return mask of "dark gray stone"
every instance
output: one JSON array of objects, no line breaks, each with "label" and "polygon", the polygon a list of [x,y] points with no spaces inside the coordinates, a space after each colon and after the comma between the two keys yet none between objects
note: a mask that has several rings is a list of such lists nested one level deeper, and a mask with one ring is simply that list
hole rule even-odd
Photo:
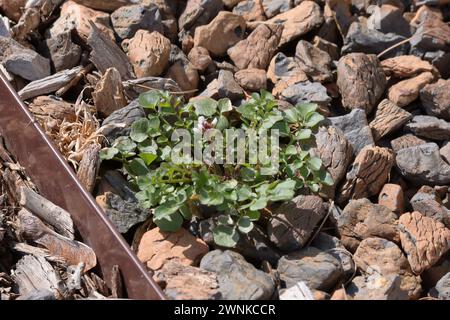
[{"label": "dark gray stone", "polygon": [[303,71],[314,81],[321,82],[321,83],[331,81],[333,77],[331,70],[331,65],[332,59],[328,53],[316,47],[309,42],[300,39],[296,47],[296,52],[295,56],[299,63]]},{"label": "dark gray stone", "polygon": [[244,92],[243,90],[236,81],[232,72],[225,70],[220,70],[218,78],[218,94],[220,98],[228,98],[233,101],[240,99],[244,97]]},{"label": "dark gray stone", "polygon": [[222,298],[226,300],[259,300],[270,299],[274,292],[275,288],[273,279],[267,274],[262,271],[257,269],[249,263],[238,253],[231,251],[214,250],[206,254],[202,259],[200,265],[202,269],[216,273],[219,284],[218,291],[222,294]]},{"label": "dark gray stone", "polygon": [[445,207],[442,202],[436,194],[433,188],[424,186],[411,198],[410,203],[414,210],[419,212],[425,216],[427,216],[441,222],[450,228],[450,210]]},{"label": "dark gray stone", "polygon": [[328,118],[329,122],[334,126],[340,129],[344,134],[348,141],[352,145],[354,155],[358,154],[360,150],[364,147],[368,145],[373,146],[374,142],[371,130],[368,124],[365,111],[361,109],[354,109],[349,113],[342,116]]},{"label": "dark gray stone", "polygon": [[450,79],[446,80],[440,79],[435,83],[429,84],[424,87],[420,92],[420,99],[424,108],[428,115],[430,115],[438,117],[448,121],[450,120]]},{"label": "dark gray stone", "polygon": [[282,91],[281,98],[289,102],[294,105],[304,103],[316,103],[321,106],[328,106],[332,99],[328,96],[326,88],[319,82],[311,82],[307,81],[303,82],[297,83],[288,87]]},{"label": "dark gray stone", "polygon": [[178,21],[179,30],[189,30],[193,31],[197,26],[208,24],[223,8],[223,4],[222,0],[188,0],[186,6],[184,10],[181,14]]},{"label": "dark gray stone", "polygon": [[371,16],[367,19],[367,25],[368,29],[376,30],[381,32],[385,34],[391,33],[406,37],[411,37],[411,29],[410,25],[403,16],[402,10],[395,8],[391,6],[374,6],[372,12]]},{"label": "dark gray stone", "polygon": [[47,39],[46,42],[52,62],[56,71],[62,71],[60,70],[70,69],[78,65],[81,55],[82,51],[81,47],[76,44],[72,42],[71,36],[71,32],[69,31],[67,32],[59,33],[55,36]]},{"label": "dark gray stone", "polygon": [[406,125],[405,127],[418,136],[434,140],[447,140],[450,136],[450,122],[431,116],[425,116],[419,115],[412,118],[411,122]]}]

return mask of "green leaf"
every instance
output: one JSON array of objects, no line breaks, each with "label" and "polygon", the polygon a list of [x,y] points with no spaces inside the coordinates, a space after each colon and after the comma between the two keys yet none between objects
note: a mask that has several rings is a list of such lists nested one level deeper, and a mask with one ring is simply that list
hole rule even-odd
[{"label": "green leaf", "polygon": [[232,227],[224,225],[217,225],[213,230],[213,234],[214,242],[218,245],[224,247],[230,247],[230,248],[235,246],[239,240],[239,235],[234,227]]},{"label": "green leaf", "polygon": [[250,210],[254,211],[263,209],[264,208],[267,206],[268,199],[264,197],[262,197],[253,201],[251,207],[250,205]]},{"label": "green leaf", "polygon": [[296,146],[292,145],[290,145],[286,147],[285,152],[286,155],[294,155],[298,153]]},{"label": "green leaf", "polygon": [[249,233],[253,228],[254,227],[253,223],[250,219],[250,218],[246,216],[242,216],[238,221],[238,227],[239,231],[245,234]]},{"label": "green leaf", "polygon": [[317,157],[314,157],[310,159],[309,158],[308,163],[309,167],[314,171],[319,171],[322,165],[322,161],[321,159]]},{"label": "green leaf", "polygon": [[233,108],[232,104],[229,98],[223,98],[217,101],[217,107],[220,113],[223,113],[231,111]]},{"label": "green leaf", "polygon": [[260,218],[260,212],[258,211],[248,211],[246,215],[247,215],[248,218],[252,221],[258,221]]},{"label": "green leaf", "polygon": [[104,148],[101,150],[100,151],[100,159],[105,160],[109,160],[113,158],[119,151],[117,148],[112,147],[110,148]]},{"label": "green leaf", "polygon": [[144,93],[140,94],[139,99],[139,103],[142,107],[146,108],[155,109],[161,98],[160,92],[157,90],[151,90],[151,91]]},{"label": "green leaf", "polygon": [[320,170],[318,174],[318,178],[319,178],[321,183],[328,186],[332,186],[334,185],[334,181],[331,175],[328,171],[324,170]]},{"label": "green leaf", "polygon": [[145,118],[136,121],[132,124],[131,129],[130,135],[131,139],[132,139],[137,142],[142,142],[147,139],[148,135],[149,125],[149,121]]},{"label": "green leaf", "polygon": [[309,129],[301,129],[297,131],[295,137],[299,140],[305,140],[310,138],[312,133],[313,132]]},{"label": "green leaf", "polygon": [[157,219],[170,215],[178,211],[181,205],[176,201],[172,200],[169,200],[155,208],[154,213],[154,217]]},{"label": "green leaf", "polygon": [[245,185],[243,185],[243,186],[237,189],[237,193],[239,201],[243,201],[247,200],[251,198],[255,195],[249,187]]},{"label": "green leaf", "polygon": [[224,225],[233,225],[234,223],[233,219],[228,215],[220,215],[217,219],[218,223]]},{"label": "green leaf", "polygon": [[137,145],[130,138],[125,136],[120,136],[122,137],[118,137],[115,141],[113,147],[117,148],[120,152],[125,154],[128,153],[129,153],[135,149]]},{"label": "green leaf", "polygon": [[161,230],[161,231],[170,232],[174,232],[181,228],[183,222],[183,218],[179,212],[175,212],[175,213],[156,219],[156,218],[153,219],[155,223]]},{"label": "green leaf", "polygon": [[148,153],[141,153],[140,152],[139,157],[144,160],[145,163],[148,167],[156,158],[157,160],[157,156],[156,154]]},{"label": "green leaf", "polygon": [[194,99],[193,104],[195,109],[195,113],[199,116],[204,115],[202,116],[209,117],[215,114],[217,110],[218,103],[213,99],[208,97],[201,97],[203,98],[198,98]]},{"label": "green leaf", "polygon": [[192,214],[190,209],[189,208],[186,204],[184,204],[180,206],[179,211],[185,220],[190,220],[192,218]]},{"label": "green leaf", "polygon": [[284,110],[284,117],[288,123],[295,123],[299,122],[300,118],[300,114],[298,110],[295,108],[293,107],[286,110]]},{"label": "green leaf", "polygon": [[296,106],[296,108],[298,111],[300,116],[304,119],[309,114],[310,114],[316,110],[317,110],[318,105],[313,103],[304,103]]},{"label": "green leaf", "polygon": [[289,200],[293,198],[295,194],[295,188],[296,184],[294,180],[288,179],[276,185],[275,188],[269,191],[270,196],[270,200],[273,201]]},{"label": "green leaf", "polygon": [[227,129],[229,126],[229,122],[227,118],[225,116],[221,115],[219,117],[216,125],[215,128],[221,131]]},{"label": "green leaf", "polygon": [[322,121],[324,120],[324,117],[321,115],[317,113],[313,113],[311,116],[307,117],[305,124],[308,127],[314,127]]}]

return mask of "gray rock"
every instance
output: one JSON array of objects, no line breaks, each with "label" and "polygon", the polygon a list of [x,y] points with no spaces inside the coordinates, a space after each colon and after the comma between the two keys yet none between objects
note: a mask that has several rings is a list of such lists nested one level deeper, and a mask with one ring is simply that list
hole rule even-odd
[{"label": "gray rock", "polygon": [[302,248],[308,240],[317,224],[325,215],[327,210],[322,200],[319,196],[311,195],[300,195],[289,201],[284,203],[274,211],[274,216],[267,225],[267,233],[273,243],[280,249],[286,251],[292,251]]},{"label": "gray rock", "polygon": [[342,116],[328,118],[329,122],[334,126],[340,129],[344,134],[348,141],[352,147],[354,155],[358,154],[361,149],[366,146],[373,146],[374,142],[371,130],[368,124],[365,111],[361,109],[354,109],[349,113]]},{"label": "gray rock", "polygon": [[266,20],[266,18],[261,2],[261,0],[246,0],[239,2],[233,9],[234,14],[243,16],[244,19],[249,22],[252,21],[261,21]]},{"label": "gray rock", "polygon": [[50,61],[32,50],[23,46],[11,38],[1,37],[0,35],[0,63],[5,67],[7,71],[30,81],[41,79],[50,75]]},{"label": "gray rock", "polygon": [[425,116],[420,115],[413,117],[410,123],[408,123],[405,127],[415,134],[422,137],[434,140],[447,140],[450,136],[450,122],[431,116]]},{"label": "gray rock", "polygon": [[450,164],[450,140],[448,141],[446,141],[442,146],[440,150],[440,154],[443,159],[449,164]]},{"label": "gray rock", "polygon": [[[344,41],[344,45],[342,48],[342,54],[353,52],[363,52],[369,54],[377,54],[405,39],[405,37],[391,33],[385,34],[376,30],[370,30],[359,22],[353,22],[350,27]],[[397,47],[399,48],[394,49],[384,56],[384,58],[391,57],[407,53],[408,45],[407,44]]]},{"label": "gray rock", "polygon": [[424,215],[432,218],[443,223],[445,225],[450,228],[450,210],[445,207],[442,203],[441,199],[437,195],[434,189],[428,186],[424,186],[411,198],[410,203],[414,210],[419,212]]},{"label": "gray rock", "polygon": [[319,82],[311,82],[307,81],[303,82],[297,83],[288,87],[282,91],[281,98],[286,100],[294,105],[298,104],[311,102],[312,103],[316,103],[321,106],[328,106],[332,99],[328,96],[326,88]]},{"label": "gray rock", "polygon": [[449,272],[438,281],[435,287],[435,289],[437,292],[437,297],[440,299],[446,300],[450,300],[450,272]]},{"label": "gray rock", "polygon": [[123,6],[114,11],[111,15],[111,20],[114,30],[121,40],[125,39],[132,38],[139,29],[151,31],[156,31],[163,34],[163,28],[161,14],[157,6],[153,4],[146,6],[139,4],[135,4],[133,5]]},{"label": "gray rock", "polygon": [[273,280],[270,276],[262,271],[257,269],[249,263],[238,253],[231,251],[214,250],[206,254],[202,259],[200,265],[202,269],[216,273],[219,284],[218,291],[222,294],[222,298],[226,300],[259,300],[270,299],[274,292],[275,288]]},{"label": "gray rock", "polygon": [[296,47],[296,52],[295,57],[299,62],[302,69],[313,81],[322,82],[320,83],[331,81],[333,78],[331,70],[331,65],[332,59],[328,53],[316,47],[309,42],[300,39]]},{"label": "gray rock", "polygon": [[142,78],[123,81],[123,86],[127,97],[131,99],[137,99],[141,93],[147,92],[150,89],[155,89],[167,91],[179,92],[182,90],[179,86],[174,80],[166,78],[156,77],[146,77]]},{"label": "gray rock", "polygon": [[145,117],[144,109],[140,106],[138,101],[135,100],[125,107],[115,111],[103,121],[101,130],[110,143],[114,142],[114,140],[120,136],[124,136],[129,134],[133,122],[141,118]]},{"label": "gray rock", "polygon": [[433,55],[431,55],[431,52],[427,52],[424,57],[424,59],[430,61],[438,70],[442,78],[446,79],[450,78],[450,68],[448,68],[448,65],[450,65],[450,52],[446,52],[442,50],[437,50],[439,51],[435,51]]},{"label": "gray rock", "polygon": [[399,9],[392,6],[386,6],[374,6],[372,12],[371,16],[367,19],[367,25],[368,29],[376,30],[381,32],[385,34],[390,33],[397,34],[406,37],[410,37],[411,33],[410,26],[403,16],[403,11]]},{"label": "gray rock", "polygon": [[46,42],[52,62],[56,71],[62,71],[60,70],[70,69],[78,65],[81,55],[82,51],[81,47],[76,44],[72,42],[71,35],[71,31],[59,33],[55,36],[47,38]]},{"label": "gray rock", "polygon": [[406,148],[423,144],[427,143],[427,141],[419,138],[412,134],[406,134],[404,135],[399,137],[395,139],[391,140],[390,145],[391,143],[391,147],[396,153],[400,150]]},{"label": "gray rock", "polygon": [[208,24],[223,8],[223,4],[222,0],[188,0],[185,8],[181,14],[178,21],[179,30],[188,30],[192,31],[198,26]]},{"label": "gray rock", "polygon": [[407,179],[418,184],[441,185],[446,185],[450,183],[450,165],[448,164],[441,158],[438,145],[434,143],[428,143],[420,145],[398,150],[396,157],[396,164],[401,174]]},{"label": "gray rock", "polygon": [[239,85],[234,78],[233,73],[230,71],[224,70],[220,70],[218,78],[218,94],[220,98],[228,98],[233,101],[240,99],[244,97],[244,91]]},{"label": "gray rock", "polygon": [[5,37],[11,37],[11,32],[8,18],[6,18],[0,15],[0,36]]},{"label": "gray rock", "polygon": [[450,121],[450,79],[445,80],[441,79],[435,83],[426,85],[420,92],[420,99],[428,115],[435,116]]},{"label": "gray rock", "polygon": [[309,288],[325,291],[331,290],[336,286],[344,274],[339,261],[331,255],[316,248],[312,247],[309,247],[304,249],[294,252],[281,258],[278,263],[277,270],[280,276],[280,278],[285,284],[287,288],[294,286],[299,282],[303,281],[307,284]]},{"label": "gray rock", "polygon": [[369,276],[356,276],[346,289],[346,293],[355,300],[404,300],[408,299],[408,290],[401,289],[401,277],[397,274],[391,274],[384,276],[378,274],[374,274]]},{"label": "gray rock", "polygon": [[262,0],[262,4],[265,14],[267,18],[271,18],[277,15],[277,14],[285,12],[293,8],[294,4],[294,0]]}]

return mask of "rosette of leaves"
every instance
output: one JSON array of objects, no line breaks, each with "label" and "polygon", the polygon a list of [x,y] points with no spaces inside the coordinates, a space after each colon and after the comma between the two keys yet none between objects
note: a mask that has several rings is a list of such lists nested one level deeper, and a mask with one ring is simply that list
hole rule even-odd
[{"label": "rosette of leaves", "polygon": [[[259,94],[254,93],[250,99],[240,106],[235,108],[228,99],[215,100],[208,98],[195,99],[189,103],[183,104],[182,99],[164,91],[153,90],[140,95],[139,102],[142,107],[148,110],[148,116],[133,123],[129,135],[117,138],[111,146],[101,150],[101,159],[121,161],[123,170],[137,190],[136,196],[143,208],[153,208],[153,222],[164,231],[175,231],[180,228],[185,220],[190,220],[193,215],[201,215],[199,205],[211,207],[217,209],[216,224],[213,230],[214,240],[219,246],[232,247],[238,242],[240,234],[250,232],[270,203],[290,200],[301,190],[309,189],[313,192],[318,192],[321,186],[334,184],[331,177],[323,167],[320,159],[311,155],[307,146],[312,144],[314,130],[324,118],[316,112],[317,104],[302,104],[287,110],[278,109],[276,101],[270,93],[263,91]],[[199,131],[204,131],[213,128],[223,131],[231,128],[252,129],[258,132],[265,130],[277,129],[280,134],[279,167],[269,175],[261,173],[262,168],[267,169],[267,164],[259,162],[255,164],[248,163],[238,164],[175,163],[171,157],[171,152],[179,141],[172,141],[172,134],[175,129],[185,129],[194,134]]]}]

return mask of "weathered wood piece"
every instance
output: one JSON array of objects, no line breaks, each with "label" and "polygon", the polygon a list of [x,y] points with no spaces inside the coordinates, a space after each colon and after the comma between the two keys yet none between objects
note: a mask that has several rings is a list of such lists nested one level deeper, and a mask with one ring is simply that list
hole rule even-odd
[{"label": "weathered wood piece", "polygon": [[48,261],[57,263],[66,264],[66,260],[62,257],[52,255],[47,249],[32,246],[25,243],[17,242],[10,241],[8,244],[11,250],[24,254],[30,254],[37,257],[41,257],[46,259]]},{"label": "weathered wood piece", "polygon": [[90,193],[92,192],[94,188],[98,170],[100,165],[100,161],[99,154],[101,147],[99,144],[94,143],[87,147],[80,162],[79,167],[77,172],[77,176],[81,182]]},{"label": "weathered wood piece", "polygon": [[401,128],[404,124],[412,118],[412,115],[408,112],[387,99],[383,99],[378,106],[376,112],[375,119],[370,123],[370,127],[375,141],[396,130]]},{"label": "weathered wood piece", "polygon": [[122,298],[123,296],[123,285],[121,273],[118,265],[114,265],[112,269],[111,276],[111,298]]},{"label": "weathered wood piece", "polygon": [[24,207],[32,212],[37,216],[55,228],[55,230],[63,236],[73,240],[74,238],[74,228],[72,219],[69,213],[38,194],[29,188],[23,187],[20,191],[20,204]]},{"label": "weathered wood piece", "polygon": [[98,112],[103,116],[109,116],[113,112],[127,105],[127,102],[124,95],[122,82],[120,74],[116,68],[110,68],[109,67],[96,85],[93,93],[92,94],[94,101],[95,106]]}]

